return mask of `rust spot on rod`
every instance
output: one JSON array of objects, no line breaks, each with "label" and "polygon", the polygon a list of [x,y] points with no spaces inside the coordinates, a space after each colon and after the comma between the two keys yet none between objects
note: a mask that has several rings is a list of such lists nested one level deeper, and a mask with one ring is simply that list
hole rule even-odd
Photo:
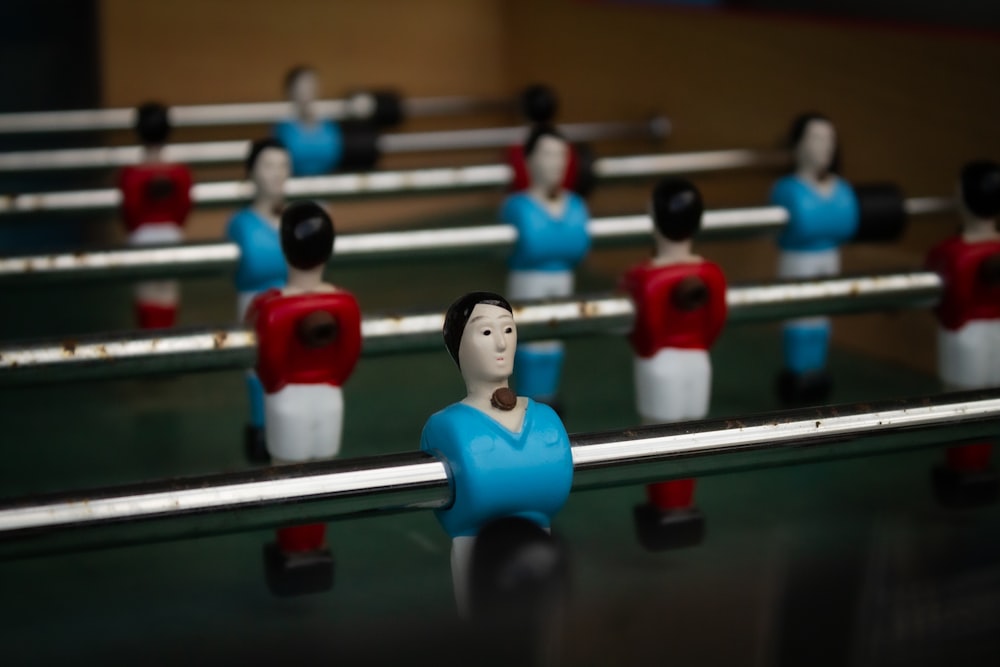
[{"label": "rust spot on rod", "polygon": [[221,349],[225,346],[228,336],[227,332],[223,331],[215,333],[213,337],[213,343],[215,349]]},{"label": "rust spot on rod", "polygon": [[579,313],[582,318],[588,318],[596,316],[598,313],[598,308],[593,302],[587,301],[580,301],[578,304]]},{"label": "rust spot on rod", "polygon": [[63,350],[66,354],[71,356],[75,354],[77,347],[77,341],[70,339],[63,342]]}]

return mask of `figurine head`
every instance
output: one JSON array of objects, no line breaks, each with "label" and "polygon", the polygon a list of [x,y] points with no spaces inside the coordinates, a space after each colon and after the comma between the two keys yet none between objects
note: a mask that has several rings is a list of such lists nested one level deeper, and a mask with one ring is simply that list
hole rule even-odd
[{"label": "figurine head", "polygon": [[332,254],[335,237],[335,231],[332,218],[323,208],[314,202],[305,201],[293,203],[286,207],[281,216],[280,237],[282,250],[289,266],[302,271],[308,271],[325,265]]},{"label": "figurine head", "polygon": [[521,96],[521,112],[528,121],[534,124],[549,123],[553,121],[558,110],[558,101],[554,92],[551,88],[537,83],[526,88]]},{"label": "figurine head", "polygon": [[291,173],[290,158],[287,150],[283,143],[273,138],[258,139],[252,143],[245,162],[247,177],[256,185],[258,196],[276,199],[283,198],[285,185]]},{"label": "figurine head", "polygon": [[539,188],[547,191],[560,188],[565,178],[569,154],[568,144],[553,126],[544,124],[534,126],[524,146],[524,153],[532,188]]},{"label": "figurine head", "polygon": [[506,380],[512,373],[517,340],[517,331],[509,302],[499,294],[488,292],[472,292],[461,297],[450,306],[446,314],[443,330],[444,341],[449,354],[458,366],[467,382],[474,381],[498,382]]},{"label": "figurine head", "polygon": [[688,181],[677,178],[665,178],[658,182],[652,191],[651,206],[651,214],[656,232],[664,238],[673,241],[684,241],[694,236],[700,228],[704,208],[701,196],[696,187]]},{"label": "figurine head", "polygon": [[1000,164],[990,161],[980,160],[966,164],[963,168],[960,175],[960,196],[962,208],[972,216],[981,219],[992,219],[1000,215]]},{"label": "figurine head", "polygon": [[788,148],[792,151],[796,171],[806,171],[821,180],[831,173],[835,174],[840,172],[840,152],[835,128],[829,118],[817,113],[806,113],[799,116],[793,121],[788,138]]},{"label": "figurine head", "polygon": [[284,83],[285,95],[300,109],[312,104],[317,98],[318,92],[318,80],[315,70],[308,66],[296,66],[287,72]]},{"label": "figurine head", "polygon": [[135,131],[141,143],[146,146],[160,146],[165,143],[171,131],[168,110],[164,105],[154,102],[149,102],[138,107]]}]

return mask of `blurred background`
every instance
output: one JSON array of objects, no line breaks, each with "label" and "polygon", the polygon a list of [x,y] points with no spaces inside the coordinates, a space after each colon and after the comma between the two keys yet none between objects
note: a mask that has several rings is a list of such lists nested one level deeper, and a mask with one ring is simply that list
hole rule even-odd
[{"label": "blurred background", "polygon": [[[961,164],[973,158],[1000,158],[1000,2],[817,1],[377,0],[338,3],[327,0],[173,0],[164,3],[123,0],[5,0],[0,8],[0,112],[130,106],[154,99],[168,105],[281,100],[283,75],[295,64],[314,66],[325,98],[360,89],[390,87],[412,97],[463,95],[509,99],[529,83],[550,84],[560,96],[559,122],[637,120],[662,112],[674,130],[665,142],[601,142],[597,155],[778,147],[794,115],[812,109],[828,115],[838,128],[848,180],[896,182],[907,196],[951,196]],[[580,569],[606,607],[576,620],[572,664],[920,664],[999,664],[1000,604],[996,510],[980,519],[945,517],[923,496],[928,455],[890,464],[914,492],[887,490],[881,472],[865,463],[831,464],[794,477],[780,470],[725,478],[725,494],[705,496],[720,542],[666,566],[610,545],[629,538],[626,519],[615,533],[595,533],[590,509],[570,511],[564,525],[578,529],[576,547],[592,556]],[[200,575],[205,588],[157,611],[146,599],[143,561],[122,550],[84,567],[71,599],[99,597],[88,587],[90,572],[127,571],[137,613],[109,614],[141,638],[146,613],[180,637],[188,616],[218,632],[231,609],[217,613],[208,605],[234,599],[275,626],[258,637],[303,660],[325,650],[324,617],[287,618],[249,592],[223,559]],[[858,387],[889,386],[882,394],[913,395],[933,390],[935,322],[926,310],[854,316],[834,329],[836,347],[860,356],[840,363]],[[438,568],[434,582],[420,568],[382,578],[379,570],[400,529],[375,521],[353,557],[370,569],[337,593],[363,602],[360,618],[389,618],[392,598],[413,616],[421,611],[412,598],[427,594],[450,611],[443,553],[420,554]],[[340,232],[492,222],[503,193],[496,191],[336,203],[332,208]],[[5,218],[0,223],[3,255],[122,242],[124,234],[113,214]],[[902,243],[845,248],[845,273],[918,268],[928,247],[957,228],[955,215],[938,215],[913,221]],[[773,280],[776,254],[772,239],[757,239],[701,244],[699,251],[722,265],[732,283]],[[777,171],[748,170],[695,176],[709,209],[763,205]],[[107,187],[112,173],[3,175],[0,192]],[[600,186],[589,201],[594,216],[640,213],[646,206],[650,182]],[[0,150],[135,143],[129,132],[48,137],[0,136]],[[27,606],[26,619],[45,619],[64,593],[49,589],[45,562],[2,571],[21,594],[37,580],[46,593]],[[383,168],[495,163],[499,151],[387,156]],[[230,627],[214,641],[203,640],[201,657],[255,664],[263,658]],[[470,117],[411,119],[400,132],[520,123],[507,111]],[[632,250],[603,250],[586,260],[590,284],[610,284],[638,255]],[[232,209],[195,209],[186,227],[190,239],[220,239]],[[360,665],[365,641],[395,653],[374,625],[337,640]],[[115,631],[81,611],[65,613],[58,637]],[[173,141],[257,138],[238,128],[179,129]],[[198,181],[242,178],[241,166],[195,168]],[[647,577],[658,577],[662,593],[639,614],[633,596],[647,588]],[[288,648],[276,632],[298,624],[315,640]],[[357,291],[372,295],[393,286],[376,271],[368,271]],[[203,558],[196,541],[164,548],[183,563]],[[418,627],[398,636],[427,652],[438,642]],[[745,404],[725,401],[741,389],[733,377],[714,409],[749,411]],[[372,395],[394,367],[378,360],[369,364]],[[230,285],[217,287],[216,321],[231,313]],[[206,405],[200,418],[183,426],[199,435],[218,419]],[[154,647],[163,663],[183,658],[183,643]],[[131,402],[159,395],[140,385],[120,394]],[[731,345],[720,353],[722,361],[745,359],[747,350]],[[115,653],[110,644],[85,655],[97,663]],[[28,636],[45,638],[44,620],[35,620]],[[148,398],[149,419],[168,420]],[[242,568],[256,578],[256,552]],[[257,549],[252,535],[233,551]],[[162,437],[181,440],[170,421]],[[637,488],[619,493],[626,508]],[[11,321],[19,312],[8,307],[0,316]],[[31,663],[27,650],[13,659]],[[123,427],[122,441],[137,439]],[[25,438],[35,426],[24,419]]]},{"label": "blurred background", "polygon": [[[177,0],[166,4],[125,0],[14,2],[0,6],[0,111],[131,106],[153,99],[168,105],[280,100],[284,73],[296,63],[317,68],[323,97],[336,97],[360,88],[389,87],[413,97],[459,95],[508,98],[533,81],[553,86],[561,99],[560,121],[636,120],[661,112],[672,121],[673,135],[662,145],[600,143],[597,154],[777,147],[795,114],[816,109],[833,118],[840,135],[848,180],[896,182],[907,196],[952,195],[958,167],[968,159],[1000,155],[999,9],[995,3],[960,2],[714,2],[522,0],[375,0],[371,2]],[[431,220],[490,221],[501,193],[487,192],[396,200],[337,203],[335,214],[341,231],[427,224]],[[931,370],[920,351],[932,343],[930,320],[922,314],[858,317],[856,327],[837,329],[838,344]],[[947,216],[914,221],[901,245],[847,247],[845,271],[918,266],[931,243],[954,229],[955,219]],[[93,224],[44,226],[3,220],[0,233],[12,250],[121,240],[121,228],[106,216]],[[709,208],[763,204],[776,173],[757,170],[697,177]],[[764,240],[712,245],[711,252],[733,281],[768,279],[773,275],[773,243]],[[110,183],[114,175],[64,174],[4,175],[0,182],[6,192],[88,187]],[[594,216],[643,211],[649,183],[599,188],[590,201]],[[497,162],[498,151],[389,155],[380,165],[392,168]],[[409,119],[402,131],[512,124],[510,113],[491,116]],[[231,209],[195,210],[186,228],[191,239],[219,239]],[[176,129],[173,141],[248,138],[246,128]],[[52,146],[135,142],[130,132],[104,135],[54,136]],[[197,167],[197,180],[242,178],[241,167]],[[624,266],[622,256],[609,251],[590,259],[592,268],[617,273]],[[36,137],[2,136],[0,150],[43,146]]]}]

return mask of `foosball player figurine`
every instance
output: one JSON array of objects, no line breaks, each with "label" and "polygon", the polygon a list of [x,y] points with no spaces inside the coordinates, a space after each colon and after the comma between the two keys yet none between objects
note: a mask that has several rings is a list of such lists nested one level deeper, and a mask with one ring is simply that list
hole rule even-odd
[{"label": "foosball player figurine", "polygon": [[[532,127],[543,125],[551,125],[554,121],[558,108],[558,100],[554,91],[547,86],[535,84],[527,87],[521,95],[520,104],[522,114]],[[588,147],[580,144],[568,146],[568,155],[562,183],[563,188],[585,195],[591,191],[595,183],[591,170],[592,156]],[[505,154],[505,162],[511,167],[513,175],[509,191],[519,192],[529,188],[530,178],[523,142],[508,147]]]},{"label": "foosball player figurine", "polygon": [[[372,122],[351,120],[339,123],[327,118],[319,118],[316,109],[318,82],[315,70],[311,67],[299,66],[289,71],[285,80],[285,91],[294,108],[294,117],[278,122],[274,128],[274,136],[288,148],[292,162],[292,173],[296,176],[313,176],[327,174],[339,169],[371,169],[379,159],[378,134],[376,126]],[[357,100],[368,99],[374,104],[381,98],[369,96],[358,96]]]},{"label": "foosball player figurine", "polygon": [[[705,417],[709,407],[711,388],[711,366],[709,350],[723,328],[727,314],[725,278],[719,266],[691,253],[691,240],[700,228],[703,209],[700,193],[691,183],[680,179],[668,178],[659,182],[653,190],[651,208],[654,225],[655,254],[652,259],[631,269],[621,283],[634,302],[636,315],[630,342],[634,351],[634,377],[638,411],[644,423],[664,423]],[[634,518],[639,542],[650,551],[693,545],[702,542],[704,531],[704,518],[693,502],[695,479],[684,479],[652,484],[647,487],[648,503],[635,507]]]},{"label": "foosball player figurine", "polygon": [[[191,171],[184,165],[162,162],[162,149],[169,136],[171,128],[166,107],[155,103],[147,103],[138,108],[136,130],[143,148],[141,164],[124,167],[119,174],[119,187],[122,197],[122,217],[128,232],[128,244],[138,246],[180,243],[183,239],[183,226],[191,208],[190,192],[192,181]],[[143,281],[136,286],[134,300],[137,323],[143,329],[169,328],[175,325],[179,298],[179,286],[177,281]]]},{"label": "foosball player figurine", "polygon": [[[858,228],[859,206],[853,190],[839,175],[839,152],[835,128],[828,118],[818,114],[804,114],[794,120],[789,137],[794,163],[794,172],[776,182],[772,190],[770,201],[789,210],[789,222],[779,238],[780,249],[778,271],[779,278],[807,279],[840,274],[839,246],[853,237]],[[830,318],[812,317],[787,321],[783,329],[784,368],[778,380],[778,395],[787,403],[822,401],[831,391],[831,379],[826,367],[830,335]]]},{"label": "foosball player figurine", "polygon": [[[795,118],[789,134],[789,147],[793,154],[794,172],[776,181],[769,201],[788,210],[789,220],[778,241],[780,248],[778,274],[782,279],[809,279],[840,274],[840,246],[849,241],[867,241],[888,242],[897,240],[904,231],[907,217],[904,200],[899,188],[891,184],[872,184],[853,187],[839,176],[840,158],[836,130],[829,119],[819,114],[807,113]],[[783,329],[784,366],[777,383],[779,396],[785,403],[814,403],[824,401],[833,387],[827,368],[827,357],[830,339],[830,320],[824,317],[811,317],[787,321]]]},{"label": "foosball player figurine", "polygon": [[[518,238],[508,262],[509,268],[507,295],[515,301],[570,296],[574,290],[574,268],[586,255],[591,245],[587,226],[589,215],[586,205],[580,196],[561,186],[568,153],[568,143],[550,126],[544,125],[535,127],[524,146],[530,178],[530,187],[525,191],[508,196],[502,205],[501,220],[517,228]],[[517,357],[514,380],[519,393],[550,404],[556,403],[564,354],[563,344],[558,341],[543,341],[522,346]]]},{"label": "foosball player figurine", "polygon": [[[944,287],[942,298],[935,310],[939,322],[938,359],[939,374],[944,385],[952,391],[1000,387],[1000,235],[996,228],[996,220],[1000,213],[1000,165],[994,162],[979,161],[966,164],[961,173],[959,187],[960,212],[962,219],[961,232],[933,248],[927,257],[927,267],[942,276]],[[946,464],[935,467],[933,477],[936,494],[941,504],[952,507],[970,507],[995,502],[998,494],[998,476],[990,464],[992,443],[976,442],[948,448]]]},{"label": "foosball player figurine", "polygon": [[[323,281],[323,270],[332,253],[335,233],[332,219],[320,206],[309,201],[288,205],[281,217],[281,246],[288,264],[288,284],[283,290],[268,290],[254,300],[247,318],[256,332],[258,348],[257,372],[265,392],[267,446],[273,463],[284,464],[334,458],[340,450],[344,408],[341,385],[350,377],[361,351],[360,312],[354,296]],[[333,561],[325,539],[325,524],[279,528],[276,542],[266,545],[264,555],[268,586],[275,595],[286,596],[328,590],[333,584]]]},{"label": "foosball player figurine", "polygon": [[430,416],[422,432],[421,449],[444,461],[449,471],[454,501],[448,508],[436,511],[437,518],[452,538],[451,564],[457,606],[461,615],[488,613],[495,603],[507,603],[521,591],[526,599],[537,601],[548,599],[564,583],[565,563],[562,551],[549,533],[552,518],[567,501],[574,473],[569,439],[561,420],[550,407],[514,393],[508,386],[517,347],[517,332],[510,304],[498,294],[474,291],[458,299],[447,311],[443,332],[446,348],[460,370],[468,392],[465,398]]},{"label": "foosball player figurine", "polygon": [[[237,212],[228,223],[226,236],[239,247],[240,255],[235,278],[237,293],[237,320],[243,322],[249,305],[257,295],[268,290],[283,288],[289,276],[279,237],[280,216],[285,202],[284,188],[290,174],[290,161],[287,151],[281,142],[268,138],[253,142],[245,163],[247,176],[256,188],[252,204]],[[253,370],[248,370],[246,379],[250,406],[250,420],[244,434],[246,456],[249,461],[256,463],[266,463],[269,459],[266,449],[264,395],[259,379]]]}]

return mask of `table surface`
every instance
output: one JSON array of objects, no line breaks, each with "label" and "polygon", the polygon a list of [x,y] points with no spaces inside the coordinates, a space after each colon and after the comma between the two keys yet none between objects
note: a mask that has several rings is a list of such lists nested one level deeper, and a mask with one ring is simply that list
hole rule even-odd
[{"label": "table surface", "polygon": [[[707,539],[700,547],[657,554],[644,553],[633,537],[630,508],[644,497],[642,488],[619,488],[573,494],[554,526],[571,551],[574,586],[560,653],[566,665],[675,664],[996,664],[1000,651],[1000,512],[996,507],[954,513],[938,508],[932,497],[928,472],[942,452],[926,450],[895,455],[725,474],[699,481],[697,500],[707,518]],[[457,621],[452,598],[448,540],[430,512],[336,522],[328,533],[337,568],[332,592],[294,599],[273,599],[264,586],[261,549],[272,533],[262,531],[0,563],[0,639],[5,640],[4,664],[208,663],[225,664],[320,660],[344,664],[480,664],[493,650]],[[9,497],[243,468],[242,429],[247,413],[241,370],[189,375],[2,389],[5,461],[0,468],[0,495]],[[345,390],[344,457],[413,451],[427,415],[462,397],[461,379],[443,350],[363,359]],[[563,384],[567,428],[571,433],[635,426],[630,351],[621,335],[570,340]],[[503,268],[497,262],[441,259],[389,268],[360,267],[333,272],[333,280],[355,291],[365,311],[439,308],[458,295],[470,275],[469,289],[503,289]],[[70,335],[129,328],[129,286],[106,285],[36,288],[0,295],[4,339]],[[743,415],[781,408],[771,388],[781,358],[776,325],[746,325],[727,328],[713,351],[714,381],[711,416]],[[920,395],[939,390],[935,378],[833,350],[834,403]],[[234,298],[227,279],[207,278],[185,281],[182,325],[231,322]],[[582,271],[579,291],[610,288],[609,277]]]}]

